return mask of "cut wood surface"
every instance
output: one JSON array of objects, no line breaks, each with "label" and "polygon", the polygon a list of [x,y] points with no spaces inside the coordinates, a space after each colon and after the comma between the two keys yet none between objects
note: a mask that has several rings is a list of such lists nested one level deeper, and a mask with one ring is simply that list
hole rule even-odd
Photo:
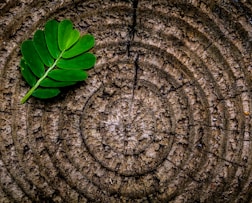
[{"label": "cut wood surface", "polygon": [[[70,203],[80,202],[123,203],[164,203],[168,202],[177,203],[252,203],[252,4],[250,0],[128,0],[71,0],[61,1],[9,0],[0,2],[0,203],[19,202],[47,202]],[[21,57],[20,46],[23,41],[32,37],[36,30],[43,29],[45,24],[50,19],[62,20],[70,19],[81,34],[91,33],[96,38],[96,44],[92,51],[97,57],[97,64],[90,70],[88,79],[71,88],[67,88],[56,98],[49,100],[42,100],[31,98],[21,106],[20,101],[29,88],[21,76],[19,64]]]}]

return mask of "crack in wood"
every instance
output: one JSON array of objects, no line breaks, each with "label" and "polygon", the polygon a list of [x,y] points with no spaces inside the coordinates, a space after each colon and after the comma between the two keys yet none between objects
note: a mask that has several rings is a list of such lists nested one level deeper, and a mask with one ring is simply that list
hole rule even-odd
[{"label": "crack in wood", "polygon": [[127,56],[130,57],[131,47],[132,41],[134,40],[135,32],[136,34],[137,18],[137,14],[138,0],[133,0],[132,3],[133,12],[132,17],[132,23],[129,27],[129,40],[127,42],[126,53],[127,51]]},{"label": "crack in wood", "polygon": [[138,62],[139,58],[139,54],[137,54],[134,60],[134,76],[133,80],[134,78],[133,84],[133,86],[132,90],[133,88],[132,93],[132,101],[133,101],[135,93],[135,91],[137,84],[138,76],[139,66]]}]

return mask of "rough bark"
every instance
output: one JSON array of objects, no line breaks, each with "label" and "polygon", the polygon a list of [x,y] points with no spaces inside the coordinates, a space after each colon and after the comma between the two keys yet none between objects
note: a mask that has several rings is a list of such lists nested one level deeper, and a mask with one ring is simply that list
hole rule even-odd
[{"label": "rough bark", "polygon": [[[252,202],[252,23],[252,5],[250,0],[222,0],[217,1],[199,0],[185,1],[179,0],[123,0],[119,1],[113,0],[61,1],[9,0],[0,2],[0,148],[0,202],[134,202],[193,202],[235,202],[239,203]],[[20,75],[19,65],[20,57],[20,44],[33,35],[34,31],[43,27],[46,21],[53,18],[60,20],[69,18],[82,33],[92,33],[96,39],[96,45],[93,51],[98,59],[94,69],[90,70],[88,80],[64,91],[60,96],[47,102],[32,98],[22,106],[19,101],[29,88]]]}]

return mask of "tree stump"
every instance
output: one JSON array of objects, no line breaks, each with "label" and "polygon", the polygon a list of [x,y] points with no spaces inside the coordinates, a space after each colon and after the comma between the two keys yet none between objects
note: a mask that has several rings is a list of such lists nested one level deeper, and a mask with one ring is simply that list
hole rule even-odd
[{"label": "tree stump", "polygon": [[[201,202],[211,203],[216,202],[239,203],[252,202],[252,23],[252,5],[250,0],[160,0],[156,1],[142,0],[69,0],[63,1],[8,0],[0,2],[0,85],[0,202],[98,202],[111,203],[130,202],[135,203],[154,202],[194,203]],[[42,29],[49,19],[71,19],[74,25],[82,34],[91,33],[96,37],[96,44],[93,51],[97,57],[97,64],[90,70],[88,79],[72,88],[66,88],[57,98],[45,101],[31,98],[22,106],[19,101],[30,88],[21,77],[19,63],[21,58],[20,47],[22,41],[32,37],[36,29]]]}]

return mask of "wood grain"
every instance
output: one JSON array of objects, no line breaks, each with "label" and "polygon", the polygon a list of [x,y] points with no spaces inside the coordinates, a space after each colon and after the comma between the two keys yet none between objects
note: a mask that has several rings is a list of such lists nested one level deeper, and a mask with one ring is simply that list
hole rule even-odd
[{"label": "wood grain", "polygon": [[[0,168],[0,202],[102,202],[107,203],[136,202],[167,202],[182,203],[211,202],[243,203],[252,201],[252,72],[252,5],[250,1],[206,0],[160,0],[156,1],[142,0],[87,0],[59,1],[13,0],[0,2]],[[97,64],[89,72],[89,79],[71,88],[66,88],[61,95],[54,99],[45,101],[32,98],[23,106],[19,102],[29,88],[20,75],[19,62],[21,58],[20,46],[23,41],[31,37],[37,29],[43,29],[46,21],[53,18],[59,20],[67,18],[72,20],[74,25],[82,34],[91,33],[96,37],[96,46],[92,51],[97,55]]]}]

